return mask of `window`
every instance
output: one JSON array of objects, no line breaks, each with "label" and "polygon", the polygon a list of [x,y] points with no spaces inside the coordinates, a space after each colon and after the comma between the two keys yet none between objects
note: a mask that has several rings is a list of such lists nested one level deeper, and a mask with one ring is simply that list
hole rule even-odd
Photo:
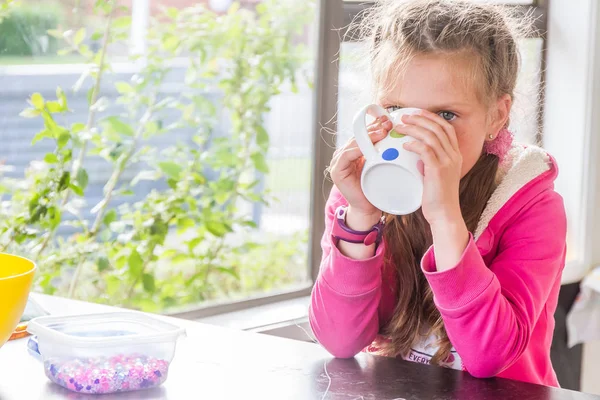
[{"label": "window", "polygon": [[[0,249],[36,259],[40,267],[36,289],[51,293],[195,318],[308,294],[319,269],[324,205],[332,183],[323,176],[338,141],[345,141],[351,132],[349,123],[356,109],[367,101],[362,85],[365,73],[356,69],[356,42],[340,41],[344,33],[331,28],[345,26],[371,3],[362,1],[222,0],[122,0],[111,10],[112,1],[74,0],[53,3],[34,0],[0,0],[0,138],[4,144],[0,157]],[[563,165],[583,154],[584,139],[569,147],[557,138],[556,121],[541,109],[549,100],[537,98],[538,89],[545,85],[547,38],[543,35],[522,40],[523,65],[512,122],[519,139],[531,143],[542,141]],[[587,184],[583,181],[576,191],[566,190],[566,182],[584,169],[567,165],[568,176],[557,185],[566,198],[569,215],[569,260],[583,265],[583,214],[575,210]],[[534,10],[539,32],[546,32],[547,6],[546,1],[499,1],[524,12]],[[267,92],[261,84],[274,75],[278,93]],[[75,164],[83,143],[87,143],[82,172]],[[254,47],[264,58],[247,56],[240,44]],[[62,93],[55,93],[58,85],[64,91],[70,112],[63,112]],[[559,88],[553,87],[549,101],[555,111]],[[89,68],[100,63],[102,51],[111,69]],[[239,62],[237,76],[219,73]],[[44,122],[40,107],[53,110],[51,119]],[[111,19],[110,39],[105,47],[107,17]],[[273,17],[256,24],[260,13],[273,13]],[[248,153],[241,152],[243,139],[249,140]],[[261,38],[282,47],[261,46]],[[49,187],[56,188],[54,197],[42,190]],[[219,36],[206,26],[222,29]],[[253,122],[246,130],[243,118]],[[236,184],[227,173],[240,177]],[[296,28],[290,36],[280,34]],[[73,148],[72,156],[61,152]],[[233,203],[236,211],[226,212]],[[91,89],[99,81],[99,91]]]},{"label": "window", "polygon": [[38,261],[37,291],[150,311],[186,314],[186,310],[204,307],[204,313],[306,293],[311,284],[308,255],[312,162],[315,64],[317,58],[319,1],[229,0],[160,0],[43,2],[23,0],[11,3],[0,25],[1,136],[2,142],[0,250],[21,254]]}]

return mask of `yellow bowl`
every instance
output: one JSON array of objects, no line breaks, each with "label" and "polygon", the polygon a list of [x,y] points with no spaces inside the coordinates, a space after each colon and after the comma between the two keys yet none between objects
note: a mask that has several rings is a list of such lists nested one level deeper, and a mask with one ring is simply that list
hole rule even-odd
[{"label": "yellow bowl", "polygon": [[26,306],[33,279],[36,266],[33,262],[24,258],[12,255],[0,253],[0,347],[8,340],[20,320]]}]

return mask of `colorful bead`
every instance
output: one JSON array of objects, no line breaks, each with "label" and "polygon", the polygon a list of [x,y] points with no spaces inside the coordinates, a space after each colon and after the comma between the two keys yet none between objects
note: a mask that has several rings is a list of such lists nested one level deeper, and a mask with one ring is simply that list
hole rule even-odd
[{"label": "colorful bead", "polygon": [[161,385],[167,377],[169,362],[151,357],[138,355],[118,355],[109,358],[105,357],[82,359],[50,359],[45,362],[45,371],[48,378],[55,383],[72,391],[83,393],[100,394],[145,389]]}]

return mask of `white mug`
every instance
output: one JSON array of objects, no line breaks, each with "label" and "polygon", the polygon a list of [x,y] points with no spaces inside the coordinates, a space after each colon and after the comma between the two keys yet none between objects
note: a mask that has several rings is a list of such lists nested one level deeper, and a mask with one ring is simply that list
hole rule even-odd
[{"label": "white mug", "polygon": [[395,127],[402,124],[400,116],[419,113],[421,109],[411,108],[403,108],[390,113],[378,105],[372,104],[365,107],[355,115],[353,126],[356,141],[365,158],[361,179],[361,186],[367,200],[378,209],[389,214],[400,215],[405,215],[413,213],[421,207],[423,190],[423,177],[417,166],[420,159],[418,155],[403,148],[404,143],[416,140],[407,136],[398,133],[392,128],[387,137],[373,145],[368,132],[366,118],[367,114],[377,118],[386,115]]}]

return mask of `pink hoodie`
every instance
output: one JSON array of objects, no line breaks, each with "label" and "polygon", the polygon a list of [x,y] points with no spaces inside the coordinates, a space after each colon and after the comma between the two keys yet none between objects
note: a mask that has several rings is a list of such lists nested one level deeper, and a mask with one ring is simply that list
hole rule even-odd
[{"label": "pink hoodie", "polygon": [[[450,270],[437,273],[433,246],[422,256],[422,269],[434,293],[435,304],[439,309],[454,349],[446,365],[467,371],[475,377],[500,377],[552,386],[559,386],[550,359],[550,348],[555,323],[553,316],[556,307],[566,250],[566,218],[562,198],[554,191],[553,182],[558,172],[554,160],[539,148],[515,145],[509,154],[512,161],[499,172],[499,185],[493,194],[459,263]],[[381,243],[372,259],[354,260],[341,255],[330,236],[334,212],[338,206],[346,203],[340,192],[334,187],[326,206],[326,231],[322,239],[323,254],[319,276],[314,286],[309,314],[311,327],[317,339],[333,356],[344,358],[354,357],[360,351],[377,352],[377,348],[371,344],[393,315],[397,290],[394,277],[382,276],[386,243]],[[427,364],[437,349],[435,337],[416,344],[407,359]]]}]

